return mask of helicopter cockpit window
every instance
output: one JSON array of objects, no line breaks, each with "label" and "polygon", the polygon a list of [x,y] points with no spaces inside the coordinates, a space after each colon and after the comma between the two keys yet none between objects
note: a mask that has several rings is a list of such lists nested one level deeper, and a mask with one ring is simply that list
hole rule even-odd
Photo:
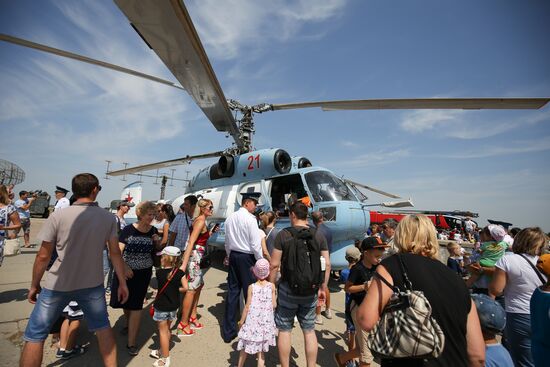
[{"label": "helicopter cockpit window", "polygon": [[318,202],[331,201],[358,201],[347,185],[341,180],[333,174],[327,171],[316,171],[305,174],[306,182],[314,201]]},{"label": "helicopter cockpit window", "polygon": [[281,176],[271,179],[271,188],[272,206],[273,210],[277,212],[280,217],[288,216],[288,202],[290,198],[299,199],[307,196],[307,192],[304,187],[302,180],[299,174],[294,174],[292,175]]}]

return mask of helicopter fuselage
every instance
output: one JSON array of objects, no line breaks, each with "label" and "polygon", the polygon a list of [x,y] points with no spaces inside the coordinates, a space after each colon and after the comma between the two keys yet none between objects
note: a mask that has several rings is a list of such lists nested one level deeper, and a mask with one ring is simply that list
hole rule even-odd
[{"label": "helicopter fuselage", "polygon": [[326,226],[330,229],[332,236],[332,244],[330,250],[332,269],[342,269],[348,265],[345,259],[345,248],[353,244],[355,239],[364,237],[370,223],[369,212],[359,200],[354,190],[330,171],[321,167],[314,167],[306,157],[290,157],[283,149],[263,149],[240,155],[221,157],[217,163],[203,169],[190,181],[185,194],[173,200],[173,208],[178,208],[186,196],[192,194],[212,200],[214,207],[214,215],[208,219],[209,224],[220,224],[219,230],[210,237],[209,245],[223,248],[225,240],[224,222],[229,215],[240,208],[241,194],[248,192],[261,192],[258,205],[265,211],[272,210],[278,213],[276,227],[280,229],[290,226],[290,220],[288,214],[288,201],[308,197],[311,204],[311,211],[320,211],[324,214]]}]

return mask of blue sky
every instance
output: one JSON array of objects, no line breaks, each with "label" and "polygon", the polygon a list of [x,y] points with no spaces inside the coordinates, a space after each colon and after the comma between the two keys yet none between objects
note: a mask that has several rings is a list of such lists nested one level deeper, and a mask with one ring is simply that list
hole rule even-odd
[{"label": "blue sky", "polygon": [[[455,97],[550,97],[550,3],[546,1],[381,1],[307,0],[295,1],[205,0],[185,1],[226,96],[246,104],[295,102],[338,99]],[[256,117],[255,147],[282,147],[292,155],[302,155],[342,176],[412,198],[418,209],[461,209],[479,212],[483,225],[486,218],[505,220],[519,226],[538,225],[550,232],[550,105],[538,111],[360,111],[326,112],[316,109],[270,112]],[[2,42],[0,46],[0,125],[4,138],[0,148],[0,158],[15,162],[26,171],[27,180],[16,188],[52,190],[57,185],[68,187],[74,173],[88,171],[104,177],[105,160],[113,160],[113,169],[122,168],[122,161],[135,165],[225,149],[231,141],[214,129],[186,93],[162,85]],[[0,32],[72,51],[175,81],[153,52],[141,40],[112,1],[0,1]],[[125,183],[116,178],[102,181],[101,205],[116,198]],[[210,162],[206,161],[176,168],[176,177],[186,177],[186,169],[193,173]],[[146,198],[157,199],[160,188],[149,178],[144,185]],[[181,182],[167,188],[168,198],[181,194]],[[372,194],[373,204],[382,198]]]}]

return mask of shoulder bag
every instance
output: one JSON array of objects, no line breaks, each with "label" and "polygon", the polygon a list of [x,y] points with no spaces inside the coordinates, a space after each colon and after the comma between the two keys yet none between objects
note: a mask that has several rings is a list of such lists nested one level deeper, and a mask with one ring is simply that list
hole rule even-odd
[{"label": "shoulder bag", "polygon": [[150,316],[153,317],[154,313],[154,304],[155,302],[164,291],[176,273],[178,269],[179,268],[175,268],[170,274],[166,282],[162,288],[157,294],[150,307],[149,312]]},{"label": "shoulder bag", "polygon": [[382,359],[405,358],[437,358],[443,351],[445,339],[442,329],[432,315],[432,307],[422,291],[414,290],[405,270],[401,255],[397,254],[404,280],[404,290],[391,284],[379,274],[375,273],[376,277],[393,290],[393,295],[383,311],[379,321],[368,336],[368,346],[374,356]]}]

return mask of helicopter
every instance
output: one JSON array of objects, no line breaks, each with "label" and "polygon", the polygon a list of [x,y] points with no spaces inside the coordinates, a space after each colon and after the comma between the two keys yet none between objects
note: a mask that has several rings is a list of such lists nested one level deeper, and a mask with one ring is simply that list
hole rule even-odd
[{"label": "helicopter", "polygon": [[[254,116],[271,111],[319,107],[326,110],[401,109],[522,109],[541,108],[548,102],[549,98],[490,98],[476,99],[462,98],[347,100],[281,104],[261,104],[250,106],[226,99],[183,1],[139,1],[116,0],[115,2],[144,42],[159,56],[181,85],[119,66],[6,35],[0,35],[0,40],[14,43],[116,70],[171,86],[188,92],[217,130],[230,135],[235,142],[232,146],[222,151],[190,156],[114,171],[108,171],[108,175],[117,176],[187,163],[204,158],[218,158],[218,162],[201,170],[188,184],[185,194],[172,201],[176,208],[186,195],[196,194],[214,201],[215,211],[212,221],[222,223],[227,216],[238,208],[241,194],[247,192],[261,192],[260,204],[264,210],[275,210],[282,214],[277,226],[284,227],[290,224],[285,214],[289,198],[309,197],[312,209],[322,211],[333,234],[333,245],[331,249],[331,263],[335,269],[347,266],[344,256],[346,247],[353,244],[354,240],[363,237],[370,224],[370,206],[360,189],[367,189],[395,199],[400,197],[348,180],[343,180],[329,170],[315,166],[304,156],[292,156],[281,148],[257,149],[252,145],[255,131]],[[224,235],[223,226],[210,240],[209,245],[223,246]],[[381,203],[388,207],[411,206],[410,201]],[[241,118],[237,119],[233,114],[239,114]]]}]

